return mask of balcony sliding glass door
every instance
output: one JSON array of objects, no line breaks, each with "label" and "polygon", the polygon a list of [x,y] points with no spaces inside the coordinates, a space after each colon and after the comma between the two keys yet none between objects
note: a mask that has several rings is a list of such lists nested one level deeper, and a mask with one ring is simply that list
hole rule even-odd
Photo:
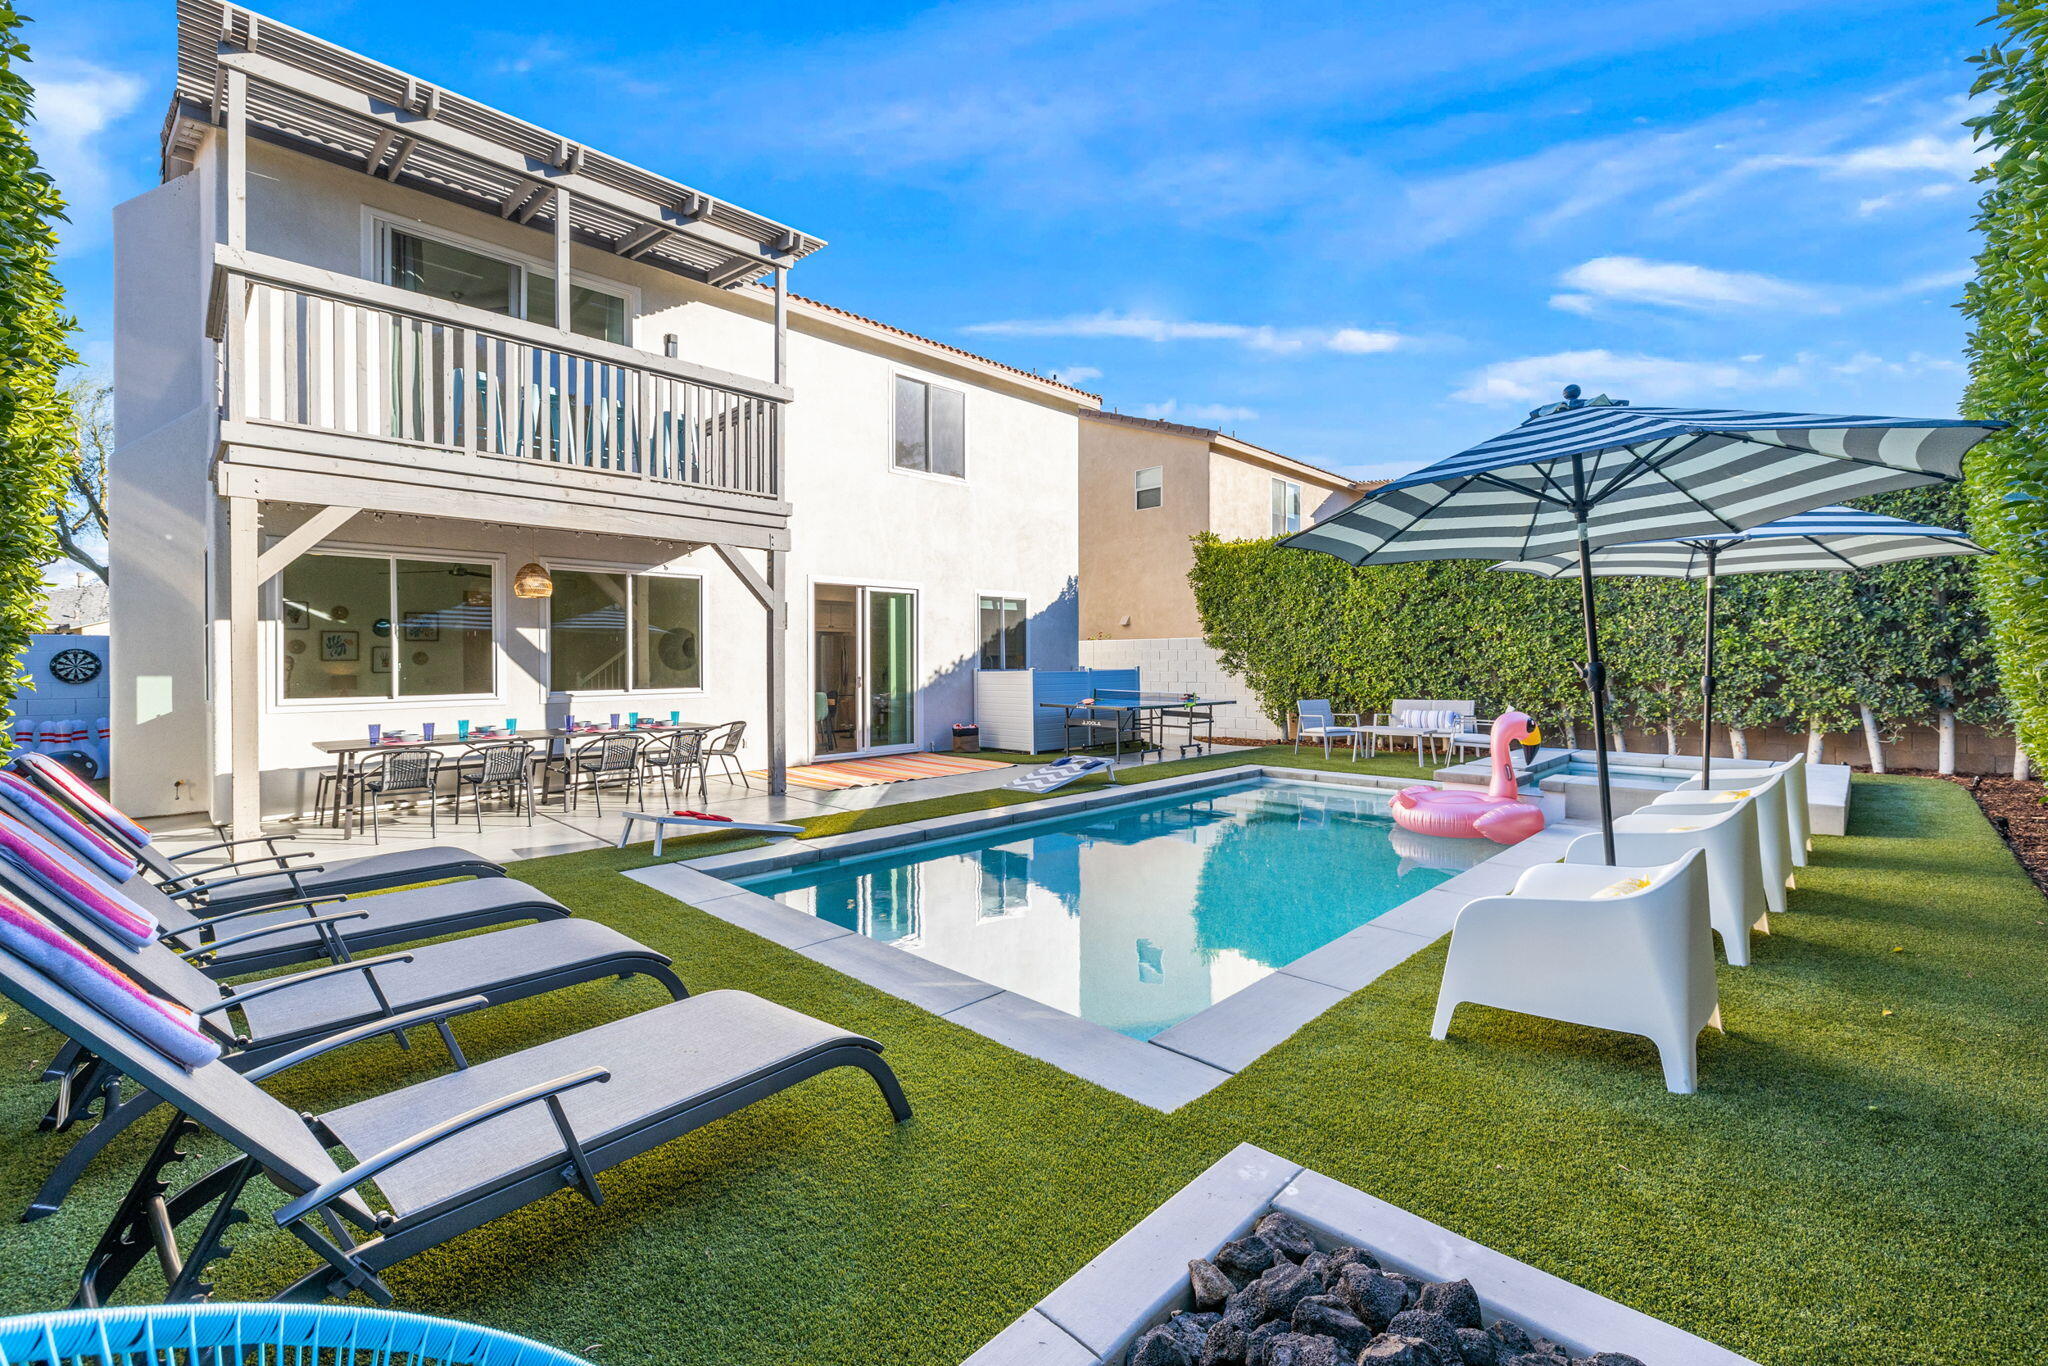
[{"label": "balcony sliding glass door", "polygon": [[819,757],[912,746],[916,744],[916,594],[906,590],[827,584],[814,588],[813,641],[815,752]]}]

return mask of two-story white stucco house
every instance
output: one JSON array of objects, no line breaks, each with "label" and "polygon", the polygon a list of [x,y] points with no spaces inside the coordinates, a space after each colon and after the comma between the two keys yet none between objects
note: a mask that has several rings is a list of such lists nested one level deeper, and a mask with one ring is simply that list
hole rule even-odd
[{"label": "two-story white stucco house", "polygon": [[115,798],[136,813],[208,812],[247,831],[262,817],[303,809],[326,759],[314,743],[388,728],[630,712],[749,722],[746,761],[778,778],[788,760],[930,747],[972,714],[972,678],[993,634],[1005,666],[1073,667],[1077,649],[1077,414],[1097,400],[1072,388],[789,293],[787,274],[823,241],[232,5],[181,0],[177,91],[164,132],[163,183],[116,209],[116,454],[111,475]]}]

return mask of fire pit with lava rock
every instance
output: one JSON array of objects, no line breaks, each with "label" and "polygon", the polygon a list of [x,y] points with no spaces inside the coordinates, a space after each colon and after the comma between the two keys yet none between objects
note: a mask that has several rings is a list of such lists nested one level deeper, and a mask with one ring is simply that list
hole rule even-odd
[{"label": "fire pit with lava rock", "polygon": [[1194,1310],[1178,1312],[1138,1337],[1127,1356],[1128,1366],[1482,1366],[1645,1366],[1638,1358],[1617,1352],[1575,1357],[1567,1348],[1499,1316],[1488,1316],[1469,1280],[1433,1282],[1385,1268],[1372,1253],[1350,1245],[1322,1251],[1307,1227],[1284,1213],[1274,1212],[1259,1220],[1252,1232],[1223,1246],[1213,1257],[1188,1263]]}]

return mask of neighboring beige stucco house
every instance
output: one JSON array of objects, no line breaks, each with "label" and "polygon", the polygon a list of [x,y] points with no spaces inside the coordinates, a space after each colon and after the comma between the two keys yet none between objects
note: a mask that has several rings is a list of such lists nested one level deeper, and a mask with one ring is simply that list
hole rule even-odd
[{"label": "neighboring beige stucco house", "polygon": [[1262,538],[1297,531],[1346,506],[1372,487],[1212,429],[1108,412],[1084,411],[1080,427],[1080,611],[1083,663],[1096,667],[1139,667],[1147,687],[1233,697],[1239,700],[1218,732],[1258,739],[1276,735],[1238,681],[1225,673],[1201,638],[1202,630],[1188,578],[1193,559],[1191,537],[1207,531],[1226,539]]}]

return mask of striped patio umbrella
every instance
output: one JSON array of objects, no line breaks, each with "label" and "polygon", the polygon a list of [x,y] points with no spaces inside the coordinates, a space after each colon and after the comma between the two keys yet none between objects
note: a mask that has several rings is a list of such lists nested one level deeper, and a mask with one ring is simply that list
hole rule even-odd
[{"label": "striped patio umbrella", "polygon": [[[1738,532],[1613,545],[1592,552],[1595,576],[1678,577],[1705,582],[1705,630],[1701,751],[1703,779],[1710,776],[1714,709],[1715,594],[1717,578],[1723,574],[1858,570],[1911,559],[1988,553],[1964,533],[1846,507],[1831,505]],[[1494,565],[1496,570],[1559,578],[1579,572],[1579,556],[1562,554]]]},{"label": "striped patio umbrella", "polygon": [[1844,499],[1959,478],[1963,455],[2006,423],[1633,406],[1604,397],[1585,400],[1576,385],[1566,387],[1563,402],[1537,409],[1518,428],[1375,489],[1359,502],[1280,544],[1327,553],[1356,565],[1459,558],[1524,561],[1573,552],[1578,559],[1603,830],[1609,864],[1613,862],[1605,691],[1592,592],[1592,552],[1602,546],[1739,531]]}]

